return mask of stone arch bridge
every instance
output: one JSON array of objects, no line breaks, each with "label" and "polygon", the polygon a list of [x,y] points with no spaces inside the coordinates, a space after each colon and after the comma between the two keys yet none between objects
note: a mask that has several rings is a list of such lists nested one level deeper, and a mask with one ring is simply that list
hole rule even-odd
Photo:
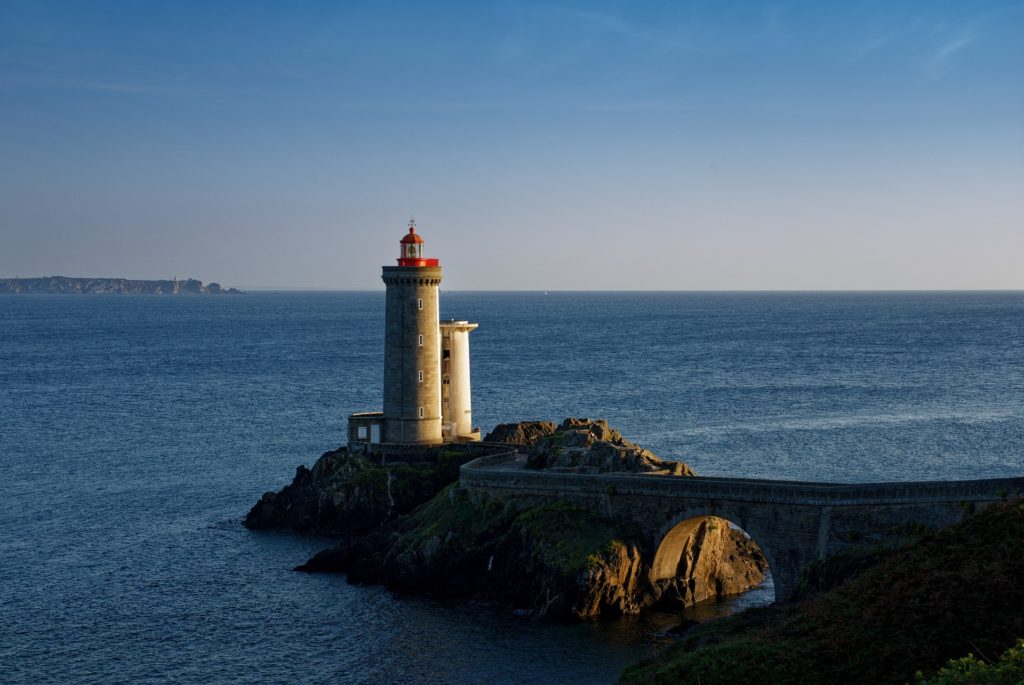
[{"label": "stone arch bridge", "polygon": [[487,494],[500,499],[532,504],[560,499],[603,516],[636,525],[645,536],[654,580],[675,575],[683,545],[696,523],[706,516],[718,516],[738,526],[757,543],[769,562],[778,602],[791,600],[805,565],[855,546],[891,541],[921,527],[937,528],[955,524],[969,512],[1024,491],[1024,477],[979,480],[852,484],[841,484],[734,478],[563,473],[525,469],[525,456],[506,452],[479,458],[461,466],[460,485],[470,493]]}]

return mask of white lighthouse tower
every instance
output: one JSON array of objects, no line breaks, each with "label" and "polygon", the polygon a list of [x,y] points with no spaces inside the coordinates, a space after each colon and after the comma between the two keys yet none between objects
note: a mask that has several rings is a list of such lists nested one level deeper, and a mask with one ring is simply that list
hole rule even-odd
[{"label": "white lighthouse tower", "polygon": [[400,240],[400,253],[397,266],[384,266],[382,278],[386,286],[384,370],[384,429],[386,441],[402,444],[440,444],[442,440],[442,425],[440,391],[440,354],[438,289],[443,272],[436,259],[423,258],[424,241],[415,231],[414,222],[410,222],[408,233]]},{"label": "white lighthouse tower", "polygon": [[385,318],[383,411],[352,414],[349,418],[348,441],[350,451],[384,451],[389,446],[436,445],[445,442],[480,441],[480,431],[472,426],[469,351],[468,334],[478,326],[466,321],[439,321],[439,286],[442,279],[442,270],[437,259],[424,257],[424,240],[416,231],[415,221],[410,220],[408,231],[401,239],[397,266],[383,266],[382,277],[386,287]]},{"label": "white lighthouse tower", "polygon": [[478,324],[466,321],[449,320],[440,322],[442,364],[441,371],[441,394],[442,424],[444,435],[460,439],[480,440],[479,430],[472,427],[470,372],[469,343],[469,333],[477,328]]}]

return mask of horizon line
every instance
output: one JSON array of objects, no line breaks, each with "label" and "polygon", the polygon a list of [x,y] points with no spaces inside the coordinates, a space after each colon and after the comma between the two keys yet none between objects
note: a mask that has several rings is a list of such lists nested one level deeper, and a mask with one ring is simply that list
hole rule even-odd
[{"label": "horizon line", "polygon": [[[968,292],[991,293],[1024,293],[1024,288],[774,288],[752,289],[542,289],[442,289],[442,293],[683,293],[951,293]],[[277,291],[319,293],[385,293],[385,288],[333,288],[294,286],[262,286],[234,285],[233,287],[254,292],[272,292]]]}]

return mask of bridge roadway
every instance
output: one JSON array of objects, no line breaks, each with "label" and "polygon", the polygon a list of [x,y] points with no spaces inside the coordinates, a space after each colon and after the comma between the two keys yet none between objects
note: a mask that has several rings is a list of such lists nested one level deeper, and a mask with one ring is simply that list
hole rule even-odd
[{"label": "bridge roadway", "polygon": [[644,474],[593,474],[540,471],[525,468],[525,457],[512,450],[474,459],[460,468],[460,485],[471,494],[479,493],[527,505],[562,500],[606,517],[636,525],[644,536],[653,581],[677,575],[685,542],[702,517],[719,516],[738,526],[758,544],[769,563],[778,602],[792,598],[805,565],[858,545],[886,543],[923,527],[937,528],[955,524],[970,512],[1024,491],[1024,477],[977,480],[844,484],[714,477],[685,477]]}]

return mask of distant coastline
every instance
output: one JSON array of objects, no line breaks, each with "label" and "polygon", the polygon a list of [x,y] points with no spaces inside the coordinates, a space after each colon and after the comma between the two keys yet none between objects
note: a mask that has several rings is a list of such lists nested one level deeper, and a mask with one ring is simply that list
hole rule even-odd
[{"label": "distant coastline", "polygon": [[47,277],[0,279],[0,294],[169,294],[173,295],[232,294],[242,294],[242,291],[232,288],[223,288],[219,283],[213,282],[205,285],[197,279],[141,280],[118,278],[98,278],[50,276]]}]

